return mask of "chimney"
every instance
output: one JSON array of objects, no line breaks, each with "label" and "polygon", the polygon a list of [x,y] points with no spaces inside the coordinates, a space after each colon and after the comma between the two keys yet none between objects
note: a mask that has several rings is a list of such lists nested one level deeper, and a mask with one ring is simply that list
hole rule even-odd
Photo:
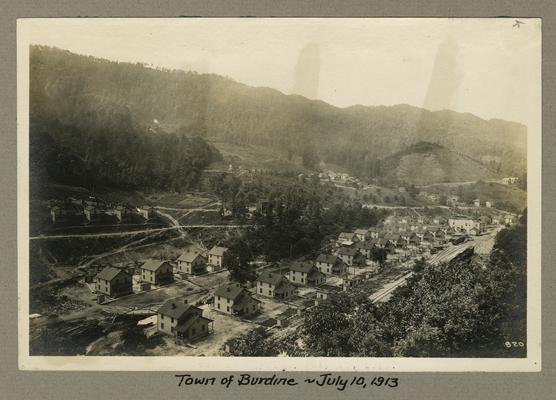
[{"label": "chimney", "polygon": [[176,304],[174,303],[171,304],[172,309],[175,309],[176,308]]}]

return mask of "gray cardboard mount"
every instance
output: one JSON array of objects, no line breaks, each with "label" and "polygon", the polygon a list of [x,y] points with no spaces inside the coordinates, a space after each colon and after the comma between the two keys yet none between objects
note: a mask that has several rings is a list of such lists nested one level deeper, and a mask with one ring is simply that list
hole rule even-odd
[{"label": "gray cardboard mount", "polygon": [[[552,399],[556,397],[555,354],[555,300],[555,271],[556,251],[554,247],[556,218],[554,209],[556,165],[554,128],[556,124],[556,80],[554,42],[556,35],[556,3],[545,1],[499,1],[495,2],[439,0],[387,1],[251,1],[134,1],[130,0],[108,1],[4,1],[0,3],[0,38],[0,86],[2,90],[0,113],[2,142],[0,148],[0,236],[0,296],[2,307],[1,329],[0,398],[11,399],[177,399],[326,398],[345,396],[350,398],[427,399]],[[23,17],[119,17],[234,16],[393,17],[541,17],[543,30],[543,235],[542,245],[543,273],[542,277],[543,327],[542,373],[397,373],[399,387],[395,389],[349,390],[341,392],[333,388],[319,388],[303,385],[288,388],[259,386],[247,387],[178,387],[173,372],[25,372],[17,369],[17,282],[16,109],[16,19]],[[292,373],[279,376],[309,377],[319,375],[315,373]],[[391,374],[366,373],[366,376],[395,376]],[[214,373],[217,377],[230,375]],[[342,373],[343,376],[362,375]],[[256,375],[267,376],[272,374],[261,373]]]}]

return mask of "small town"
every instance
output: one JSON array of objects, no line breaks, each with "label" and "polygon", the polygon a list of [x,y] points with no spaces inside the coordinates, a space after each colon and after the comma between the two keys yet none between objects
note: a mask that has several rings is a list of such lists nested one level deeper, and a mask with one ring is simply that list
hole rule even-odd
[{"label": "small town", "polygon": [[[154,63],[131,62],[78,53],[50,44],[30,44],[28,259],[29,356],[359,357],[527,357],[527,125],[446,107],[430,109],[390,98],[386,103],[351,100],[340,106],[317,97],[241,81],[223,74],[170,68]],[[319,51],[308,44],[301,54]],[[364,93],[376,93],[369,85]]]},{"label": "small town", "polygon": [[[183,214],[212,214],[213,223],[204,227],[199,224],[180,225],[167,207],[115,205],[90,196],[83,199],[70,198],[50,204],[50,236],[40,235],[30,238],[38,242],[53,239],[95,236],[145,235],[131,247],[127,244],[100,257],[90,257],[68,277],[37,285],[31,288],[42,291],[49,287],[60,287],[67,306],[59,308],[58,317],[68,321],[74,318],[84,322],[97,315],[110,316],[113,323],[104,328],[110,333],[87,344],[87,354],[96,355],[111,354],[110,349],[124,341],[120,319],[125,320],[126,329],[140,330],[144,334],[145,344],[139,344],[139,354],[224,355],[235,355],[234,343],[250,332],[257,331],[284,341],[301,326],[304,316],[329,297],[340,292],[362,289],[373,303],[387,302],[394,291],[403,286],[413,274],[416,263],[426,262],[432,265],[444,263],[470,252],[485,256],[491,252],[496,234],[502,229],[512,226],[521,216],[495,209],[491,202],[475,199],[468,205],[457,203],[439,208],[436,216],[426,215],[423,207],[389,209],[375,226],[362,226],[339,234],[323,244],[316,256],[267,262],[263,257],[249,261],[254,273],[252,280],[239,282],[233,280],[226,264],[228,248],[217,243],[207,248],[202,240],[190,239],[186,245],[173,248],[173,257],[147,256],[137,244],[150,235],[174,233],[182,238],[189,231],[220,231],[211,239],[222,237],[229,230],[239,230],[253,220],[253,214],[266,215],[271,212],[267,201],[248,207],[248,214],[242,225],[234,223],[229,211],[217,200],[204,206],[178,211]],[[40,313],[30,315],[32,328],[39,332],[47,316]],[[59,332],[70,335],[86,335],[85,323]],[[128,247],[134,261],[118,261],[117,254],[125,254]],[[148,249],[167,245],[163,239]],[[41,253],[42,258],[55,258],[51,253]],[[112,233],[110,227],[121,228]]]}]

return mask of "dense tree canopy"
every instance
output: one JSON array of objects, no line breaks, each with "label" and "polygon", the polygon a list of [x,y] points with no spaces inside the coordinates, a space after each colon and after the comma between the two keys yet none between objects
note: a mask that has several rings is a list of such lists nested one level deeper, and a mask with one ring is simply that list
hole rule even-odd
[{"label": "dense tree canopy", "polygon": [[269,260],[277,260],[282,258],[306,256],[314,256],[328,235],[335,235],[341,231],[351,229],[355,227],[368,227],[376,225],[378,217],[375,211],[362,207],[361,203],[347,202],[340,204],[336,203],[330,207],[323,207],[322,197],[318,191],[312,190],[301,184],[294,184],[282,188],[269,196],[267,212],[257,212],[254,219],[255,227],[248,235],[248,241],[255,252],[266,255]]},{"label": "dense tree canopy", "polygon": [[154,134],[145,132],[120,115],[108,115],[73,125],[63,125],[57,120],[53,120],[41,115],[36,117],[31,109],[32,124],[30,131],[30,172],[32,185],[48,184],[49,181],[86,186],[90,189],[99,186],[112,186],[124,189],[156,189],[178,191],[191,188],[197,185],[202,169],[219,157],[218,152],[201,138],[181,136],[175,134],[161,133]]}]

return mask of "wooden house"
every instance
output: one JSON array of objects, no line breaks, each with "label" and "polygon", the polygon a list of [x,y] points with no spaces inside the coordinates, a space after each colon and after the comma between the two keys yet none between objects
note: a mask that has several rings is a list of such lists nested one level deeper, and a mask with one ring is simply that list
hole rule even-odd
[{"label": "wooden house", "polygon": [[294,295],[295,293],[295,286],[292,285],[287,278],[277,272],[265,271],[259,275],[256,281],[256,293],[263,296],[280,299],[285,299]]},{"label": "wooden house", "polygon": [[369,240],[367,241],[362,241],[358,242],[355,246],[358,251],[367,259],[370,259],[372,255],[372,251],[375,247],[376,240]]},{"label": "wooden house", "polygon": [[330,274],[337,275],[341,275],[345,272],[346,266],[342,259],[335,255],[324,254],[320,254],[316,260],[316,266],[320,272],[330,275]]},{"label": "wooden house", "polygon": [[177,272],[184,273],[192,275],[198,275],[203,274],[207,272],[207,262],[206,258],[203,253],[199,250],[194,248],[190,248],[183,252],[177,260]]},{"label": "wooden house", "polygon": [[255,313],[260,310],[260,301],[253,298],[249,292],[238,283],[232,282],[223,285],[216,289],[214,296],[214,309],[218,311],[232,315],[243,316],[247,316]]},{"label": "wooden house", "polygon": [[361,262],[361,258],[362,256],[358,249],[356,248],[349,248],[343,247],[338,250],[338,255],[342,260],[343,262],[349,266],[357,265]]},{"label": "wooden house", "polygon": [[183,339],[189,341],[194,341],[206,336],[212,332],[212,320],[203,316],[203,310],[187,303],[187,301],[180,302],[176,300],[169,300],[159,308],[157,315],[157,329],[158,331],[172,336],[176,338]]},{"label": "wooden house", "polygon": [[367,229],[356,229],[354,232],[355,236],[357,237],[359,241],[365,241],[368,237],[369,233]]},{"label": "wooden house", "polygon": [[96,279],[95,290],[97,294],[103,294],[112,298],[118,298],[133,293],[133,286],[132,275],[130,274],[124,269],[109,266],[106,267],[96,275]]},{"label": "wooden house", "polygon": [[207,268],[209,272],[213,272],[221,270],[223,267],[223,257],[228,249],[226,247],[214,246],[208,253],[208,263]]},{"label": "wooden house", "polygon": [[145,220],[149,220],[150,219],[156,215],[156,209],[153,207],[146,205],[136,209],[137,213],[142,216]]},{"label": "wooden house", "polygon": [[380,230],[377,228],[376,228],[372,227],[374,228],[369,228],[367,232],[368,232],[368,237],[369,235],[370,239],[378,239],[380,234]]},{"label": "wooden house", "polygon": [[325,282],[326,275],[320,271],[317,267],[310,262],[294,262],[290,267],[288,275],[290,282],[297,284],[303,285],[316,286],[321,284]]},{"label": "wooden house", "polygon": [[347,245],[349,246],[353,244],[358,241],[359,241],[359,239],[355,233],[347,232],[343,232],[338,236],[337,245],[339,246],[343,246]]},{"label": "wooden house", "polygon": [[143,265],[140,267],[141,281],[149,283],[155,285],[161,285],[173,282],[173,269],[171,265],[168,261],[165,261],[150,259],[145,261]]}]

